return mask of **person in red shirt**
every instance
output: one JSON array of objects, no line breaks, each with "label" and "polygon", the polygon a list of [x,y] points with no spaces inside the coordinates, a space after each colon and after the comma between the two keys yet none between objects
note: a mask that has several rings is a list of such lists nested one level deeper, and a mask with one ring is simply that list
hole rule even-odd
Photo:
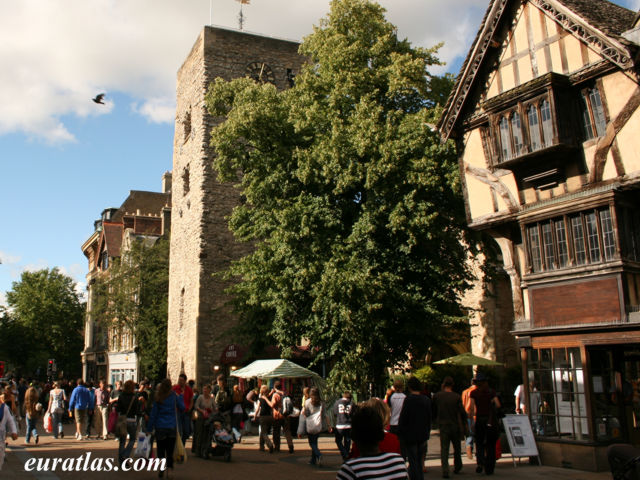
[{"label": "person in red shirt", "polygon": [[191,421],[189,413],[193,407],[192,403],[193,399],[193,391],[187,383],[187,378],[186,374],[182,373],[179,376],[178,383],[171,388],[176,394],[182,396],[185,407],[184,412],[178,413],[178,427],[183,443],[184,444],[191,434]]},{"label": "person in red shirt", "polygon": [[496,450],[496,442],[499,436],[498,423],[498,419],[495,411],[501,407],[499,399],[496,395],[496,392],[488,386],[488,379],[481,373],[477,373],[475,379],[478,388],[470,393],[470,414],[474,419],[474,436],[476,444],[476,458],[477,462],[476,473],[482,473],[483,469],[487,475],[493,474],[496,460],[495,456]]},{"label": "person in red shirt", "polygon": [[[378,444],[379,451],[382,453],[394,453],[401,454],[400,442],[399,441],[398,436],[388,431],[391,413],[388,405],[382,400],[378,398],[371,398],[370,400],[360,403],[357,408],[367,407],[375,410],[379,414],[383,421],[384,437]],[[350,458],[359,458],[360,454],[357,443],[353,443],[351,451]]]}]

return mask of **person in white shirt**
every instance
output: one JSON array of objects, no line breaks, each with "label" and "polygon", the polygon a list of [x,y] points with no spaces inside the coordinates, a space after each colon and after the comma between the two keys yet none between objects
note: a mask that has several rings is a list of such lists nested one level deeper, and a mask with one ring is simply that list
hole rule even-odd
[{"label": "person in white shirt", "polygon": [[0,470],[1,470],[4,462],[6,443],[6,435],[9,431],[11,437],[14,441],[18,439],[18,435],[15,421],[8,407],[4,404],[3,397],[3,392],[0,386]]},{"label": "person in white shirt", "polygon": [[388,403],[391,411],[390,428],[390,432],[397,435],[398,425],[401,410],[406,396],[404,392],[404,384],[402,379],[396,379],[393,384],[393,391],[388,398]]}]

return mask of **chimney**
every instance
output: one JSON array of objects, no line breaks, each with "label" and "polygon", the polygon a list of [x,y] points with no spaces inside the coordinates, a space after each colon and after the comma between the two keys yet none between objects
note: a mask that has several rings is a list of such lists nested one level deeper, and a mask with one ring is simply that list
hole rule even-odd
[{"label": "chimney", "polygon": [[172,188],[172,172],[168,171],[163,174],[162,179],[162,193],[170,193]]}]

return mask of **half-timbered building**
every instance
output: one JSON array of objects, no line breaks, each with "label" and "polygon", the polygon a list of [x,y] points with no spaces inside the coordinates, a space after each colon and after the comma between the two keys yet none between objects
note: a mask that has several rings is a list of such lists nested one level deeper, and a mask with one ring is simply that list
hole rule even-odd
[{"label": "half-timbered building", "polygon": [[640,95],[637,48],[634,42],[635,13],[605,0],[492,0],[438,126],[444,139],[454,138],[457,143],[469,227],[487,232],[500,247],[505,271],[509,274],[514,315],[513,333],[519,345],[523,369],[523,382],[528,388],[528,412],[544,463],[593,470],[606,469],[605,448],[610,442],[640,443],[640,176]]}]

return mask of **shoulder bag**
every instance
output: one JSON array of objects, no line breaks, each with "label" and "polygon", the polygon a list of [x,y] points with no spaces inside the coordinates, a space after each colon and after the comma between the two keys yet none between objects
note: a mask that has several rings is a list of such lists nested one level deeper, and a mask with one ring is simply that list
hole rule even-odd
[{"label": "shoulder bag", "polygon": [[122,414],[118,415],[116,424],[115,429],[115,435],[119,438],[126,438],[127,434],[127,422],[128,414],[136,398],[134,394],[125,415]]}]

